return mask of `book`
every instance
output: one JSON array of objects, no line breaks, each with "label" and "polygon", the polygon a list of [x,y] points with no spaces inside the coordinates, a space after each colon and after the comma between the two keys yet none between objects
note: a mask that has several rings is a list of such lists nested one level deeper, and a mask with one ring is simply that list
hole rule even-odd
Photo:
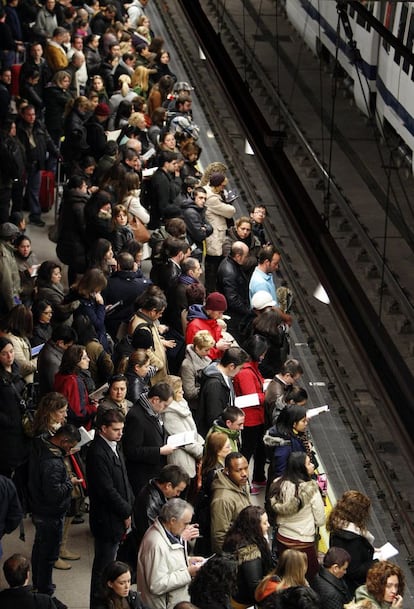
[{"label": "book", "polygon": [[88,396],[91,400],[98,401],[103,397],[107,390],[109,386],[107,382],[105,384],[98,388]]},{"label": "book", "polygon": [[31,356],[32,358],[37,357],[44,346],[45,342],[41,344],[31,348]]},{"label": "book", "polygon": [[393,546],[390,542],[386,542],[384,545],[379,548],[376,548],[373,556],[374,560],[387,560],[392,557],[396,556],[399,552],[398,549]]},{"label": "book", "polygon": [[167,445],[178,447],[193,443],[197,441],[197,436],[196,432],[190,431],[180,433],[171,435],[167,438]]},{"label": "book", "polygon": [[243,396],[237,396],[235,399],[235,406],[240,407],[238,408],[243,408],[260,405],[260,401],[259,396],[256,392],[252,394],[248,394]]},{"label": "book", "polygon": [[327,405],[323,405],[323,406],[312,408],[307,410],[306,415],[308,419],[312,418],[324,412],[329,412],[329,406]]},{"label": "book", "polygon": [[75,449],[79,449],[84,445],[89,443],[90,442],[94,439],[95,431],[94,429],[87,431],[82,425],[79,429],[79,431],[81,435],[81,440],[76,444]]}]

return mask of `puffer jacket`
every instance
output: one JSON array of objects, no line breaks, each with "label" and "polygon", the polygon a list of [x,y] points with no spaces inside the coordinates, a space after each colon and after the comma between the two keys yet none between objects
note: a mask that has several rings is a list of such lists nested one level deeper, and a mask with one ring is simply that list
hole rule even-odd
[{"label": "puffer jacket", "polygon": [[312,480],[300,482],[298,486],[286,479],[282,484],[278,494],[270,496],[270,505],[272,509],[276,514],[276,521],[278,525],[278,533],[284,537],[295,540],[300,540],[304,542],[312,542],[315,538],[316,528],[325,524],[325,510],[323,501],[316,481]]},{"label": "puffer jacket", "polygon": [[214,256],[221,256],[224,242],[226,237],[227,225],[227,220],[232,218],[236,212],[236,208],[232,205],[226,203],[219,194],[215,193],[211,187],[206,186],[207,195],[206,206],[205,205],[206,212],[205,216],[208,223],[212,226],[213,230],[212,234],[206,239],[206,245],[207,255]]},{"label": "puffer jacket", "polygon": [[218,472],[212,483],[212,498],[210,507],[211,517],[211,537],[212,549],[216,552],[221,550],[227,532],[242,509],[251,505],[249,496],[245,487],[240,487],[233,482],[227,475],[222,472]]},{"label": "puffer jacket", "polygon": [[270,466],[272,473],[272,477],[278,477],[284,474],[286,469],[289,456],[293,452],[307,452],[305,447],[299,435],[294,433],[288,435],[279,433],[276,426],[274,426],[265,433],[263,440],[267,455],[270,461]]},{"label": "puffer jacket", "polygon": [[158,516],[163,506],[167,501],[167,499],[162,491],[157,484],[157,479],[153,478],[143,487],[136,497],[134,504],[133,512],[134,530],[136,535],[137,549],[138,549],[145,533],[154,522]]}]

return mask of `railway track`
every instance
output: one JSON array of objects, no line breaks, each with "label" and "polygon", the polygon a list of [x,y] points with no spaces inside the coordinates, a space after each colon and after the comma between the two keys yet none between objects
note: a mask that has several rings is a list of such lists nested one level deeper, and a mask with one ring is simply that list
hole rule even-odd
[{"label": "railway track", "polygon": [[[353,445],[353,454],[343,455],[343,465],[348,471],[337,476],[336,491],[340,492],[351,484],[356,458],[361,460],[379,503],[388,516],[390,528],[395,535],[403,556],[410,567],[414,545],[413,511],[414,501],[414,480],[412,439],[395,411],[394,406],[367,357],[352,334],[352,329],[330,311],[315,303],[311,292],[319,279],[311,267],[311,261],[287,216],[271,182],[254,157],[249,157],[244,153],[245,133],[235,115],[230,111],[223,88],[212,69],[204,62],[200,61],[200,48],[194,40],[192,28],[187,29],[185,16],[178,1],[161,4],[161,12],[166,26],[176,43],[176,49],[195,88],[197,96],[223,152],[223,156],[236,180],[245,204],[264,200],[270,211],[269,229],[275,242],[280,244],[287,262],[283,269],[283,275],[296,294],[296,311],[299,322],[298,336],[293,332],[292,341],[298,345],[296,353],[302,360],[310,350],[326,389],[313,388],[314,397],[321,403],[328,398],[334,410],[333,416],[339,418]],[[349,257],[349,249],[367,250],[362,259],[374,248],[373,256],[378,254],[363,228],[356,226],[350,230],[338,230],[348,242],[345,255]],[[319,447],[318,437],[325,442],[325,460],[333,459],[336,451],[335,437],[330,438],[322,426],[311,429]],[[300,130],[288,111],[282,127],[296,136],[292,146],[292,158],[294,162]],[[344,216],[335,201],[332,205],[331,224],[354,221],[352,214]],[[231,37],[232,57],[241,58],[244,52]],[[269,120],[273,121],[269,131],[282,124],[270,111]],[[410,303],[405,294],[404,314],[410,315]],[[392,300],[382,289],[383,302],[388,306]],[[331,183],[332,191],[341,195],[340,189]],[[227,37],[221,21],[221,39]],[[390,277],[387,281],[396,281],[390,270]],[[290,135],[288,139],[289,147],[294,139]],[[301,146],[309,144],[301,138]],[[319,155],[315,153],[315,160],[319,162]],[[319,177],[307,178],[315,182]],[[316,207],[321,212],[319,200]]]},{"label": "railway track", "polygon": [[[246,0],[242,3],[246,10],[229,12],[221,1],[207,0],[201,4],[219,29],[224,46],[231,50],[232,57],[241,58],[237,62],[238,70],[247,81],[258,105],[271,129],[285,132],[284,151],[304,183],[307,191],[320,214],[328,225],[331,234],[346,259],[353,261],[353,270],[359,283],[364,285],[375,312],[414,374],[413,332],[414,328],[414,301],[411,293],[412,283],[409,277],[402,281],[400,275],[401,256],[410,258],[408,273],[414,260],[411,249],[414,242],[408,220],[404,222],[398,215],[390,199],[389,208],[390,216],[388,227],[389,237],[385,245],[381,234],[385,229],[385,217],[375,222],[359,209],[359,202],[364,198],[375,198],[378,214],[387,205],[385,189],[361,162],[363,151],[345,138],[342,126],[335,126],[335,147],[347,161],[338,180],[329,175],[324,161],[329,143],[327,132],[325,141],[318,138],[317,129],[310,129],[310,123],[319,121],[308,79],[295,66],[294,61],[277,41],[269,23],[273,23],[269,15],[266,22],[255,7],[261,3]],[[308,98],[299,104],[290,104],[293,86],[298,95],[302,92],[308,93]],[[399,187],[398,180],[393,179],[390,187],[396,197],[405,198],[405,193]],[[413,185],[411,177],[404,185],[403,189],[411,191]],[[326,107],[323,119],[325,126],[331,118]],[[389,248],[389,242],[398,238],[397,247]],[[275,62],[285,63],[284,70],[280,64],[276,76]],[[273,56],[273,69],[269,70],[269,55]],[[361,184],[357,190],[349,184]],[[358,116],[354,116],[356,121],[364,121]],[[389,228],[393,220],[396,227]],[[256,43],[261,39],[261,49]],[[306,66],[310,66],[308,56]],[[307,135],[311,130],[313,137]]]}]

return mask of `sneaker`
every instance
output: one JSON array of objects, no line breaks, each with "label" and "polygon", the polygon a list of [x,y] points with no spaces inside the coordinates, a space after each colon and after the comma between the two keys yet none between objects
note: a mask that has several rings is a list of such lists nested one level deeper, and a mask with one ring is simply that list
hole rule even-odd
[{"label": "sneaker", "polygon": [[33,225],[40,227],[44,227],[46,224],[44,221],[39,218],[33,217],[35,218],[30,218],[29,221],[30,224]]},{"label": "sneaker", "polygon": [[250,489],[250,494],[252,495],[256,495],[260,494],[261,489],[256,486],[253,484],[251,484]]},{"label": "sneaker", "polygon": [[267,483],[267,481],[266,479],[262,481],[259,481],[253,480],[252,483],[254,486],[261,487],[266,487]]}]

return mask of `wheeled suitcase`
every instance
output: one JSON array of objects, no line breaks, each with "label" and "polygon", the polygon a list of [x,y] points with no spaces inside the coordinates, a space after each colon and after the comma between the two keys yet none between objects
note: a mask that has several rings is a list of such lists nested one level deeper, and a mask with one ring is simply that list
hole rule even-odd
[{"label": "wheeled suitcase", "polygon": [[52,171],[41,170],[41,182],[39,194],[39,201],[41,208],[42,212],[48,212],[52,208],[55,201],[55,173]]}]

